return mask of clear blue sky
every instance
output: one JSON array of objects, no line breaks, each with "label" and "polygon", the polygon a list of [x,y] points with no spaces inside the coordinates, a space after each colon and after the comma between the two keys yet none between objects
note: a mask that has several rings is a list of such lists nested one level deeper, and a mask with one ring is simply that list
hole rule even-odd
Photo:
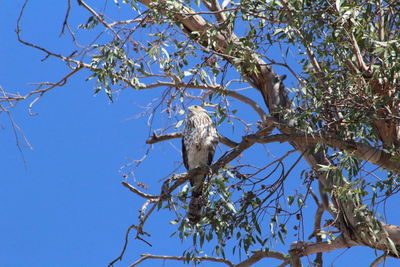
[{"label": "clear blue sky", "polygon": [[[0,114],[0,266],[8,267],[29,266],[105,266],[120,253],[127,227],[137,221],[138,210],[142,201],[121,185],[122,178],[120,168],[143,155],[148,147],[144,143],[148,134],[145,117],[134,118],[150,100],[159,95],[157,90],[142,93],[126,90],[116,97],[115,103],[110,103],[104,94],[93,97],[92,83],[84,82],[88,74],[82,73],[70,80],[68,84],[49,93],[32,107],[37,116],[30,116],[28,110],[29,101],[20,103],[12,111],[13,118],[33,146],[33,151],[22,146],[22,154],[18,149],[10,121],[6,114]],[[0,85],[4,90],[24,93],[35,88],[27,84],[33,82],[56,81],[67,71],[64,65],[56,60],[50,59],[42,63],[43,54],[18,43],[15,32],[17,16],[24,1],[0,1]],[[23,35],[29,40],[61,52],[73,51],[73,46],[64,38],[58,38],[66,9],[66,1],[31,1],[22,24]],[[175,228],[168,223],[173,215],[163,210],[151,218],[145,230],[153,235],[148,240],[153,244],[151,248],[142,242],[131,238],[124,260],[116,266],[126,266],[138,259],[141,252],[165,255],[181,255],[183,250],[190,247],[191,242],[182,243],[176,238],[168,238]],[[180,155],[174,148],[180,149],[179,140],[158,144],[137,172],[137,177],[148,185],[151,193],[158,193],[160,186],[160,180],[181,162]],[[353,267],[369,265],[374,257],[372,250],[354,248],[340,256],[328,257],[327,261],[335,266],[345,266],[346,261],[351,261]],[[73,2],[73,21],[86,22],[88,15]],[[179,266],[179,262],[146,261],[140,266]],[[115,18],[127,16],[130,12],[114,9],[112,14]],[[236,132],[230,136],[239,141],[242,133]],[[257,266],[262,266],[269,261],[274,267],[277,262],[265,260]],[[298,186],[298,175],[290,178]],[[396,261],[391,261],[385,266],[396,266]],[[272,146],[269,150],[277,149],[281,146]],[[202,266],[217,266],[209,263]]]}]

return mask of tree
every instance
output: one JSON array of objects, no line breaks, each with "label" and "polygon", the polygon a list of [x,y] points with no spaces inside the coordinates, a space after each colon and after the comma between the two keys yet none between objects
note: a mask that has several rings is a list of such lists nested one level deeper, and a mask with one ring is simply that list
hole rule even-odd
[{"label": "tree", "polygon": [[[63,85],[79,71],[88,70],[97,84],[95,94],[104,91],[112,102],[114,90],[132,88],[138,91],[160,88],[161,100],[153,105],[152,117],[167,119],[180,129],[187,105],[195,100],[215,111],[213,116],[220,132],[220,142],[232,149],[223,148],[223,153],[212,166],[172,175],[163,182],[157,194],[150,194],[125,180],[122,184],[145,201],[141,206],[138,222],[129,227],[126,236],[132,231],[136,231],[136,238],[146,242],[145,221],[159,209],[171,210],[177,217],[171,222],[177,225],[177,235],[182,239],[193,238],[194,250],[185,251],[183,256],[163,257],[170,259],[198,262],[205,260],[222,262],[234,266],[226,256],[226,247],[233,248],[233,254],[243,252],[249,257],[236,266],[249,266],[266,257],[280,259],[284,265],[301,266],[303,256],[316,254],[313,265],[322,266],[324,252],[355,246],[365,246],[382,253],[372,265],[376,265],[387,257],[399,258],[400,226],[387,224],[378,214],[384,201],[399,191],[400,100],[399,75],[400,66],[399,53],[400,1],[301,1],[297,0],[263,1],[228,1],[206,0],[200,1],[144,0],[115,2],[123,8],[131,8],[136,14],[129,20],[113,21],[83,1],[77,0],[79,6],[89,12],[89,20],[79,27],[100,34],[86,46],[77,44],[75,53],[64,55],[27,41],[21,33],[21,23],[26,2],[18,20],[17,34],[20,42],[43,52],[46,57],[53,57],[65,62],[70,71],[58,82],[44,84],[24,96],[4,92],[1,103],[12,103],[34,97],[35,102],[49,91]],[[189,188],[182,185],[194,176],[212,172],[208,181],[208,202],[204,210],[204,219],[192,227],[186,217]],[[274,161],[266,157],[259,160],[256,165],[239,156],[254,148],[263,151],[259,144],[270,144],[288,142],[293,148]],[[293,226],[294,232],[304,232],[312,228],[310,237],[315,238],[315,242],[306,242],[302,235],[283,252],[268,249],[275,239],[286,240],[291,219],[305,223]],[[310,165],[301,175],[304,191],[286,196],[284,189],[296,165],[302,158]],[[181,137],[180,131],[174,132],[167,127],[149,136],[147,143],[152,145],[163,141]],[[62,31],[77,42],[69,21],[72,14],[68,7]],[[200,249],[206,241],[212,243],[215,257],[201,256]],[[315,217],[303,218],[310,206],[315,202]],[[296,151],[299,155],[298,160],[288,166],[287,157]],[[233,136],[225,137],[229,123],[235,130]],[[155,255],[144,255],[137,263],[150,258],[163,258]],[[124,256],[127,241],[121,255],[109,265],[114,264]],[[293,88],[287,89],[285,81],[292,81]],[[2,110],[9,112],[9,106],[2,105]],[[319,195],[312,189],[318,186]]]}]

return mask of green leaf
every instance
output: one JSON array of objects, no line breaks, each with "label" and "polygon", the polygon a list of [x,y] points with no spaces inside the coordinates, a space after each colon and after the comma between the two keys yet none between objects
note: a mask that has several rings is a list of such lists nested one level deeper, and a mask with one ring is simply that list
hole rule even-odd
[{"label": "green leaf", "polygon": [[340,13],[341,6],[344,0],[336,0],[335,4],[337,11],[339,11]]},{"label": "green leaf", "polygon": [[237,212],[234,206],[231,202],[227,202],[226,204],[227,208],[233,212],[234,213],[236,213]]},{"label": "green leaf", "polygon": [[177,128],[181,127],[184,121],[185,120],[181,120],[177,122],[175,126],[175,128]]},{"label": "green leaf", "polygon": [[396,246],[392,240],[388,237],[387,239],[390,250],[398,257],[399,257],[399,256]]},{"label": "green leaf", "polygon": [[293,202],[294,200],[294,196],[289,196],[288,199],[288,203],[289,207]]}]

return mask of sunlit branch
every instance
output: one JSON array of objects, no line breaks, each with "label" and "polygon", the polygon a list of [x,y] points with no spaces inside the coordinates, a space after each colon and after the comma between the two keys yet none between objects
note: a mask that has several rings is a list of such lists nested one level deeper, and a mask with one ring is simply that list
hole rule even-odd
[{"label": "sunlit branch", "polygon": [[362,72],[369,73],[368,68],[362,57],[362,55],[356,39],[353,33],[350,33],[350,40],[353,46],[354,52],[355,53],[358,65],[358,66]]},{"label": "sunlit branch", "polygon": [[124,181],[123,180],[122,185],[126,187],[132,192],[140,196],[140,197],[152,200],[158,200],[159,198],[159,196],[152,195],[144,193],[139,190],[128,183]]},{"label": "sunlit branch", "polygon": [[329,242],[319,242],[315,243],[309,242],[296,242],[291,245],[290,254],[293,258],[294,255],[298,257],[301,257],[313,254],[324,252],[328,252],[339,249],[362,245],[351,240],[346,240],[341,236],[339,236]]},{"label": "sunlit branch", "polygon": [[[142,206],[140,210],[139,220],[139,224],[137,228],[137,230],[138,234],[136,238],[139,238],[141,234],[142,235],[144,234],[143,229],[145,223],[151,214],[155,209],[155,208],[157,205],[161,200],[161,198],[157,198],[159,199],[148,199]],[[147,208],[151,203],[152,205],[148,211],[146,213]],[[144,241],[149,245],[151,246],[151,244],[146,241],[142,239]]]},{"label": "sunlit branch", "polygon": [[246,267],[250,266],[263,259],[264,258],[272,258],[276,259],[281,260],[288,263],[289,259],[290,256],[286,254],[276,251],[268,250],[259,250],[257,251],[252,251],[253,255],[244,261],[243,261],[238,264],[234,266],[237,267]]},{"label": "sunlit branch", "polygon": [[214,14],[217,20],[220,25],[224,23],[226,21],[226,17],[224,13],[225,12],[228,10],[222,10],[218,0],[212,0],[208,1],[206,0],[202,0],[202,2],[206,7],[208,9],[212,12],[214,12]]},{"label": "sunlit branch", "polygon": [[[187,261],[187,258],[182,256],[166,256],[158,255],[146,254],[142,254],[140,259],[135,262],[129,266],[131,267],[135,266],[144,261],[148,259],[170,260]],[[218,258],[206,256],[202,256],[204,257],[195,257],[190,260],[199,261],[207,261],[223,263],[231,267],[232,267],[236,266],[228,260],[222,258]]]},{"label": "sunlit branch", "polygon": [[138,18],[136,19],[125,20],[123,21],[118,21],[108,24],[111,28],[112,27],[120,25],[125,25],[137,22],[139,22],[143,21],[143,18]]}]

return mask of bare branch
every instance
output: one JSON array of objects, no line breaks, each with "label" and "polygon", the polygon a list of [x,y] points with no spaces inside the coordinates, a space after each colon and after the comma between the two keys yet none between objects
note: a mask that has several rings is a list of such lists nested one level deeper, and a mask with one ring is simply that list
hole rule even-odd
[{"label": "bare branch", "polygon": [[4,93],[4,96],[0,96],[0,102],[18,101],[27,99],[28,98],[33,95],[40,95],[40,96],[56,87],[60,87],[65,85],[69,78],[83,68],[82,64],[77,66],[70,72],[57,82],[53,83],[43,83],[43,85],[48,85],[50,86],[42,89],[39,89],[32,91],[25,95],[13,95],[8,93]]},{"label": "bare branch", "polygon": [[[184,261],[187,261],[187,258],[182,256],[166,256],[158,255],[146,254],[142,254],[140,259],[129,266],[132,267],[137,265],[145,260],[150,259],[173,260]],[[223,263],[231,267],[235,267],[233,266],[235,265],[228,260],[222,258],[218,258],[206,256],[202,256],[204,257],[195,257],[191,260],[198,261],[207,261]]]},{"label": "bare branch", "polygon": [[122,185],[126,187],[132,192],[140,196],[140,197],[152,200],[158,200],[159,198],[159,196],[150,195],[142,192],[128,183],[124,181],[123,180]]},{"label": "bare branch", "polygon": [[328,252],[339,249],[343,248],[347,248],[355,246],[363,245],[364,244],[360,244],[353,241],[346,240],[342,237],[344,236],[340,236],[335,239],[330,242],[331,243],[325,242],[320,242],[316,243],[308,242],[296,242],[291,245],[290,254],[291,256],[296,255],[297,257],[301,257],[322,252]]},{"label": "bare branch", "polygon": [[146,144],[154,144],[160,142],[177,138],[181,138],[182,136],[182,132],[176,132],[162,135],[158,135],[154,132],[152,136],[148,139],[146,140]]},{"label": "bare branch", "polygon": [[[159,197],[157,200],[150,199],[145,202],[140,210],[139,220],[140,222],[136,230],[137,230],[137,234],[136,238],[138,238],[145,233],[143,230],[144,225],[147,220],[151,214],[155,209],[155,208],[157,205],[161,200]],[[146,212],[148,205],[152,203],[153,204],[147,213]],[[141,240],[145,241],[148,245],[152,246],[151,244],[144,240],[140,238]]]},{"label": "bare branch", "polygon": [[[82,65],[83,65],[80,61],[74,60],[68,57],[63,56],[63,55],[52,52],[44,48],[34,44],[28,42],[22,39],[21,34],[21,28],[20,26],[21,20],[27,4],[29,0],[25,0],[23,7],[21,9],[19,16],[17,20],[17,26],[16,30],[18,41],[27,46],[32,47],[41,51],[47,54],[47,56],[53,56],[59,58],[64,61],[67,62],[71,62],[77,65],[77,66]],[[85,65],[84,67],[91,69],[90,65]]]},{"label": "bare branch", "polygon": [[379,264],[387,258],[387,254],[385,252],[384,254],[378,257],[371,263],[370,267],[378,267]]},{"label": "bare branch", "polygon": [[219,136],[219,142],[220,142],[229,147],[233,148],[239,145],[235,142],[227,137],[220,135]]},{"label": "bare branch", "polygon": [[119,256],[107,265],[109,266],[107,267],[112,267],[117,261],[121,261],[125,253],[129,240],[129,234],[131,230],[135,228],[135,225],[131,225],[127,230],[125,236],[125,240],[123,248]]},{"label": "bare branch", "polygon": [[112,27],[120,25],[125,25],[137,22],[139,22],[143,21],[143,18],[139,18],[137,19],[133,19],[121,21],[118,21],[108,24],[111,28]]},{"label": "bare branch", "polygon": [[67,28],[68,26],[68,20],[71,8],[71,0],[68,0],[67,5],[67,9],[66,13],[62,27],[62,29],[60,33],[59,37],[64,34],[66,26]]},{"label": "bare branch", "polygon": [[208,0],[202,0],[202,2],[210,11],[215,12],[215,16],[219,24],[223,24],[226,20],[226,17],[223,11],[227,11],[226,10],[222,10],[218,0],[212,0],[206,1]]},{"label": "bare branch", "polygon": [[353,46],[354,52],[355,53],[358,65],[358,66],[362,72],[369,73],[368,67],[367,66],[362,57],[362,55],[356,39],[353,33],[351,33],[350,36],[350,40]]},{"label": "bare branch", "polygon": [[252,251],[253,255],[251,256],[247,259],[236,265],[234,266],[237,267],[247,267],[252,265],[264,258],[272,258],[276,259],[281,260],[287,263],[289,262],[290,256],[286,254],[277,251],[267,250],[269,251],[263,250],[259,250],[255,251]]}]

